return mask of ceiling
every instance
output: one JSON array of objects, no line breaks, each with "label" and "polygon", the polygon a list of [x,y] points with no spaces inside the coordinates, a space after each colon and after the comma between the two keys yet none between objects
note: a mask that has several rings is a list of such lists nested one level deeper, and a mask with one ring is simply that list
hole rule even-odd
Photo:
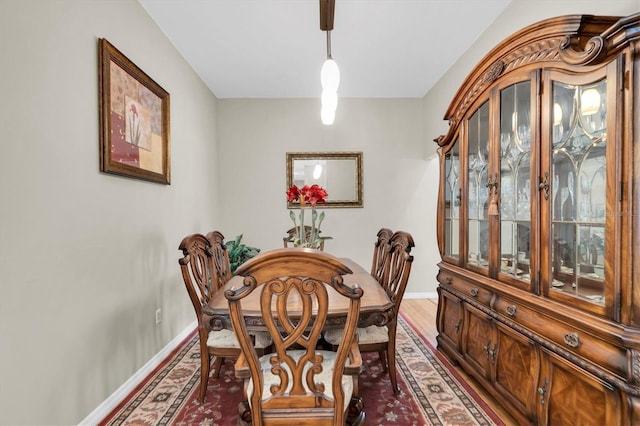
[{"label": "ceiling", "polygon": [[[181,54],[218,98],[311,98],[320,96],[320,69],[326,57],[326,33],[319,29],[319,0],[138,0]],[[341,81],[338,93],[340,97],[363,98],[419,98],[424,96],[429,90],[507,6],[512,0],[336,0],[334,26],[331,36],[331,54],[340,67]]]}]

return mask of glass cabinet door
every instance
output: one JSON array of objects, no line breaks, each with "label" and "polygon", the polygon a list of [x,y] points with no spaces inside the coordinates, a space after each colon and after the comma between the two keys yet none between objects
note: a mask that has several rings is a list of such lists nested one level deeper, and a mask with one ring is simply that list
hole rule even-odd
[{"label": "glass cabinet door", "polygon": [[467,256],[468,264],[480,266],[488,269],[489,261],[489,237],[488,200],[489,190],[487,186],[489,173],[489,102],[485,102],[471,117],[468,121],[468,153],[467,197],[468,237],[468,251]]},{"label": "glass cabinet door", "polygon": [[456,139],[452,148],[445,156],[445,191],[444,234],[445,246],[444,251],[445,255],[454,258],[459,258],[460,216],[459,218],[461,197],[460,186],[460,172],[459,149],[458,139]]},{"label": "glass cabinet door", "polygon": [[531,231],[531,104],[531,82],[527,81],[514,84],[500,91],[500,247],[500,272],[525,281],[531,281],[530,261],[531,257],[530,235]]},{"label": "glass cabinet door", "polygon": [[552,82],[553,115],[550,121],[551,131],[551,160],[549,177],[551,188],[551,291],[579,297],[598,305],[605,305],[605,230],[607,190],[607,79],[602,79],[589,84],[575,85],[557,81]]}]

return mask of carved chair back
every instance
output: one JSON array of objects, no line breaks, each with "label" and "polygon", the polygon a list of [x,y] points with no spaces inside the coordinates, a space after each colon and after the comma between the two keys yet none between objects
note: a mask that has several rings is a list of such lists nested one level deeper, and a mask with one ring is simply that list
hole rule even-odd
[{"label": "carved chair back", "polygon": [[381,228],[377,234],[377,240],[374,247],[372,267],[371,270],[371,274],[378,282],[382,282],[384,278],[385,268],[387,264],[387,259],[390,254],[391,246],[390,241],[393,234],[393,231],[387,228]]},{"label": "carved chair back", "polygon": [[225,245],[223,234],[218,231],[214,231],[207,234],[207,238],[210,242],[212,247],[214,267],[215,277],[214,275],[216,289],[221,289],[232,276],[231,267],[228,252]]},{"label": "carved chair back", "polygon": [[211,242],[203,234],[193,234],[184,238],[179,245],[179,250],[183,252],[183,257],[179,259],[179,263],[186,288],[198,319],[202,317],[202,309],[203,305],[207,304],[212,296],[218,288],[215,276],[214,254]]},{"label": "carved chair back", "polygon": [[[251,381],[247,389],[253,425],[261,425],[264,419],[288,418],[291,424],[344,424],[346,406],[343,374],[351,349],[356,348],[355,333],[363,290],[358,287],[352,288],[343,284],[342,276],[352,271],[333,256],[326,253],[297,248],[276,250],[262,254],[248,261],[237,270],[235,274],[244,276],[243,287],[226,291],[232,323],[239,340],[243,356],[250,372]],[[328,287],[332,288],[341,296],[350,300],[348,313],[344,325],[344,342],[336,352],[316,350],[328,316]],[[242,308],[242,299],[255,291],[259,291],[262,316],[273,342],[274,352],[259,359],[250,341]],[[290,298],[299,300],[302,307],[300,312],[288,312],[287,303]],[[333,369],[326,362],[334,358]]]},{"label": "carved chair back", "polygon": [[413,238],[409,233],[402,231],[397,231],[392,236],[390,242],[390,251],[386,261],[384,276],[381,284],[394,304],[394,308],[396,317],[407,285],[411,270],[412,264],[414,258],[410,253],[412,248],[415,246]]}]

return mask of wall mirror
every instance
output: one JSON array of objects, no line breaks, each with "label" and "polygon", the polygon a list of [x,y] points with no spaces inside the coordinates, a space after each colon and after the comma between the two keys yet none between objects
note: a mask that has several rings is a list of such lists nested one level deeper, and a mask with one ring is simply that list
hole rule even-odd
[{"label": "wall mirror", "polygon": [[[296,185],[300,188],[306,185],[318,184],[328,191],[327,204],[322,207],[363,207],[362,166],[362,152],[292,152],[286,154],[286,176],[287,188]],[[294,208],[299,207],[299,202],[288,202],[288,208]]]}]

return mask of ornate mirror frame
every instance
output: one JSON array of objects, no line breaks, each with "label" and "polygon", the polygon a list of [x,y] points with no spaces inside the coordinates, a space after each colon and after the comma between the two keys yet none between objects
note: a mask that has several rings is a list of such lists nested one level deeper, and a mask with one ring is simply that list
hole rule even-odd
[{"label": "ornate mirror frame", "polygon": [[[300,187],[316,183],[326,189],[328,193],[327,203],[321,207],[332,208],[363,208],[362,152],[287,152],[286,157],[286,184],[288,189],[294,184]],[[318,166],[322,169],[316,178],[309,176],[310,172],[305,172],[305,169],[314,168]],[[299,208],[299,202],[287,202],[287,208]],[[338,184],[330,179],[337,176]]]}]

